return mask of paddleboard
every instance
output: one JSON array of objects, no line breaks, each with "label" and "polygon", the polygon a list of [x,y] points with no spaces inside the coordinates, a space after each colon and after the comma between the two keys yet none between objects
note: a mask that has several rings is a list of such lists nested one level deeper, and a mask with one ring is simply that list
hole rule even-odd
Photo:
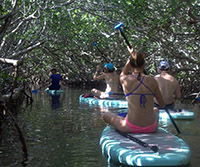
[{"label": "paddleboard", "polygon": [[[107,107],[120,108],[124,108],[122,109],[128,108],[128,102],[124,99],[96,99],[93,97],[85,97],[83,94],[79,96],[79,102],[82,103],[86,103],[91,106],[92,106]],[[189,110],[183,109],[168,109],[171,116],[175,119],[194,119],[194,112],[193,112]],[[162,109],[158,110],[160,111],[159,118],[163,120],[170,119],[166,111]],[[113,109],[112,111],[114,111]]]},{"label": "paddleboard", "polygon": [[[181,109],[176,109],[178,110],[174,109],[168,109],[169,112],[173,119],[194,119],[195,115],[194,112],[190,111],[191,110]],[[159,115],[159,119],[163,120],[170,119],[169,116],[165,110],[161,109],[158,111],[160,112]]]},{"label": "paddleboard", "polygon": [[100,99],[92,97],[85,97],[83,93],[82,95],[79,96],[79,102],[82,103],[86,103],[90,105],[96,105],[102,107],[128,107],[128,104],[126,100],[124,99]]},{"label": "paddleboard", "polygon": [[189,164],[191,155],[190,147],[180,138],[170,133],[163,128],[159,128],[156,133],[142,133],[138,134],[128,133],[127,134],[135,138],[140,140],[141,142],[145,142],[148,146],[153,147],[157,147],[158,149],[156,153],[154,149],[154,151],[148,147],[145,147],[132,140],[121,135],[113,128],[107,126],[103,131],[100,140],[100,145],[102,149],[102,153],[108,160],[108,161],[117,163],[125,165],[136,166],[180,166]]},{"label": "paddleboard", "polygon": [[49,90],[48,88],[44,90],[47,92],[48,92],[48,93],[53,95],[54,94],[59,94],[64,92],[64,90]]}]

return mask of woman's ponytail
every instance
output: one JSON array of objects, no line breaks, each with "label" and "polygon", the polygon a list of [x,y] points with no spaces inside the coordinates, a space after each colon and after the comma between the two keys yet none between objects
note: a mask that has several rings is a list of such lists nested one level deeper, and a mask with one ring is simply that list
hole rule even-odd
[{"label": "woman's ponytail", "polygon": [[144,58],[144,54],[142,53],[133,53],[130,59],[130,63],[133,68],[140,67],[143,65],[144,65],[145,61]]},{"label": "woman's ponytail", "polygon": [[[139,67],[139,68],[144,65],[145,61],[144,58],[144,54],[142,53],[133,53],[130,59],[130,63],[133,68],[135,68]],[[141,78],[141,73],[139,73],[137,77],[137,80],[140,80]]]}]

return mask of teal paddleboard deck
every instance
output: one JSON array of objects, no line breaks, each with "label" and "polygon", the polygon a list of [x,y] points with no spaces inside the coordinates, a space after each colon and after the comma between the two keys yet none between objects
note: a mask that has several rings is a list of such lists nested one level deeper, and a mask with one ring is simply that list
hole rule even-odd
[{"label": "teal paddleboard deck", "polygon": [[44,90],[50,94],[59,94],[64,92],[64,90],[52,90],[46,89]]},{"label": "teal paddleboard deck", "polygon": [[[122,109],[128,108],[128,104],[126,100],[124,99],[105,99],[96,99],[92,97],[84,97],[84,95],[80,95],[79,98],[79,102],[82,103],[86,103],[91,106],[96,106],[103,107],[124,108]],[[183,109],[173,110],[169,109],[169,112],[172,117],[172,118],[177,119],[194,119],[194,112],[187,110]],[[161,120],[163,120],[170,119],[166,111],[161,109],[159,115]]]},{"label": "teal paddleboard deck", "polygon": [[102,150],[102,154],[107,158],[109,162],[113,162],[125,165],[134,166],[168,166],[166,167],[173,166],[181,166],[188,165],[190,161],[191,153],[189,146],[180,138],[166,131],[165,129],[161,128],[158,129],[158,132],[154,133],[137,134],[129,133],[128,134],[150,145],[151,146],[156,145],[158,148],[157,152],[155,152],[149,148],[141,145],[119,134],[114,128],[110,128],[108,125],[103,131],[100,139],[100,143]]},{"label": "teal paddleboard deck", "polygon": [[[184,109],[174,110],[168,109],[169,112],[173,119],[194,119],[195,114],[194,113],[194,112]],[[159,112],[160,112],[159,115],[159,119],[163,120],[170,119],[169,116],[165,110],[160,109]]]},{"label": "teal paddleboard deck", "polygon": [[97,99],[93,97],[84,97],[84,95],[80,95],[79,98],[79,102],[82,103],[86,103],[90,105],[96,105],[106,107],[128,107],[128,104],[126,100],[124,99]]}]

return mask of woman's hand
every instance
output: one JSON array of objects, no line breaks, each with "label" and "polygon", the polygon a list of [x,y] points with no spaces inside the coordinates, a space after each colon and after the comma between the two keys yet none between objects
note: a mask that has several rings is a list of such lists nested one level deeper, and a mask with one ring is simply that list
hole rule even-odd
[{"label": "woman's hand", "polygon": [[129,66],[130,64],[130,59],[129,57],[125,65],[125,66]]},{"label": "woman's hand", "polygon": [[127,48],[131,56],[134,54],[134,50],[132,46],[131,49],[128,45]]}]

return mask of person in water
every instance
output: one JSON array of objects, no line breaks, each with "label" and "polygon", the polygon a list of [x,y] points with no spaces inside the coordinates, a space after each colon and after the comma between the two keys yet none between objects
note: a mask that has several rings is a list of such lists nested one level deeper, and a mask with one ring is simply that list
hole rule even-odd
[{"label": "person in water", "polygon": [[95,97],[102,98],[112,98],[117,96],[112,94],[113,93],[117,93],[119,88],[119,75],[116,73],[114,65],[111,63],[105,63],[104,66],[103,73],[100,74],[100,65],[97,66],[96,71],[93,77],[94,80],[100,80],[105,79],[106,83],[106,90],[104,92],[97,89],[92,89],[91,92]]},{"label": "person in water", "polygon": [[158,109],[154,107],[154,97],[156,98],[160,106],[164,107],[165,105],[164,101],[157,82],[154,78],[143,73],[145,64],[144,55],[143,53],[138,53],[128,47],[129,52],[131,55],[124,67],[120,75],[120,81],[122,85],[124,92],[126,98],[128,102],[128,112],[125,118],[110,112],[103,113],[103,117],[104,121],[108,123],[115,128],[123,132],[136,133],[151,133],[156,132],[159,114]]},{"label": "person in water", "polygon": [[59,90],[61,86],[60,83],[61,79],[62,81],[62,76],[59,74],[57,74],[57,71],[54,67],[51,71],[52,74],[50,75],[51,85],[49,86],[49,90]]},{"label": "person in water", "polygon": [[[175,105],[175,100],[181,98],[181,93],[179,84],[176,78],[169,74],[169,63],[166,61],[162,61],[159,63],[159,67],[158,67],[160,74],[155,76],[155,78],[157,81],[162,95],[166,104],[166,106],[165,107],[169,109],[173,109]],[[163,107],[159,106],[157,100],[155,100],[155,107],[161,108]]]}]

